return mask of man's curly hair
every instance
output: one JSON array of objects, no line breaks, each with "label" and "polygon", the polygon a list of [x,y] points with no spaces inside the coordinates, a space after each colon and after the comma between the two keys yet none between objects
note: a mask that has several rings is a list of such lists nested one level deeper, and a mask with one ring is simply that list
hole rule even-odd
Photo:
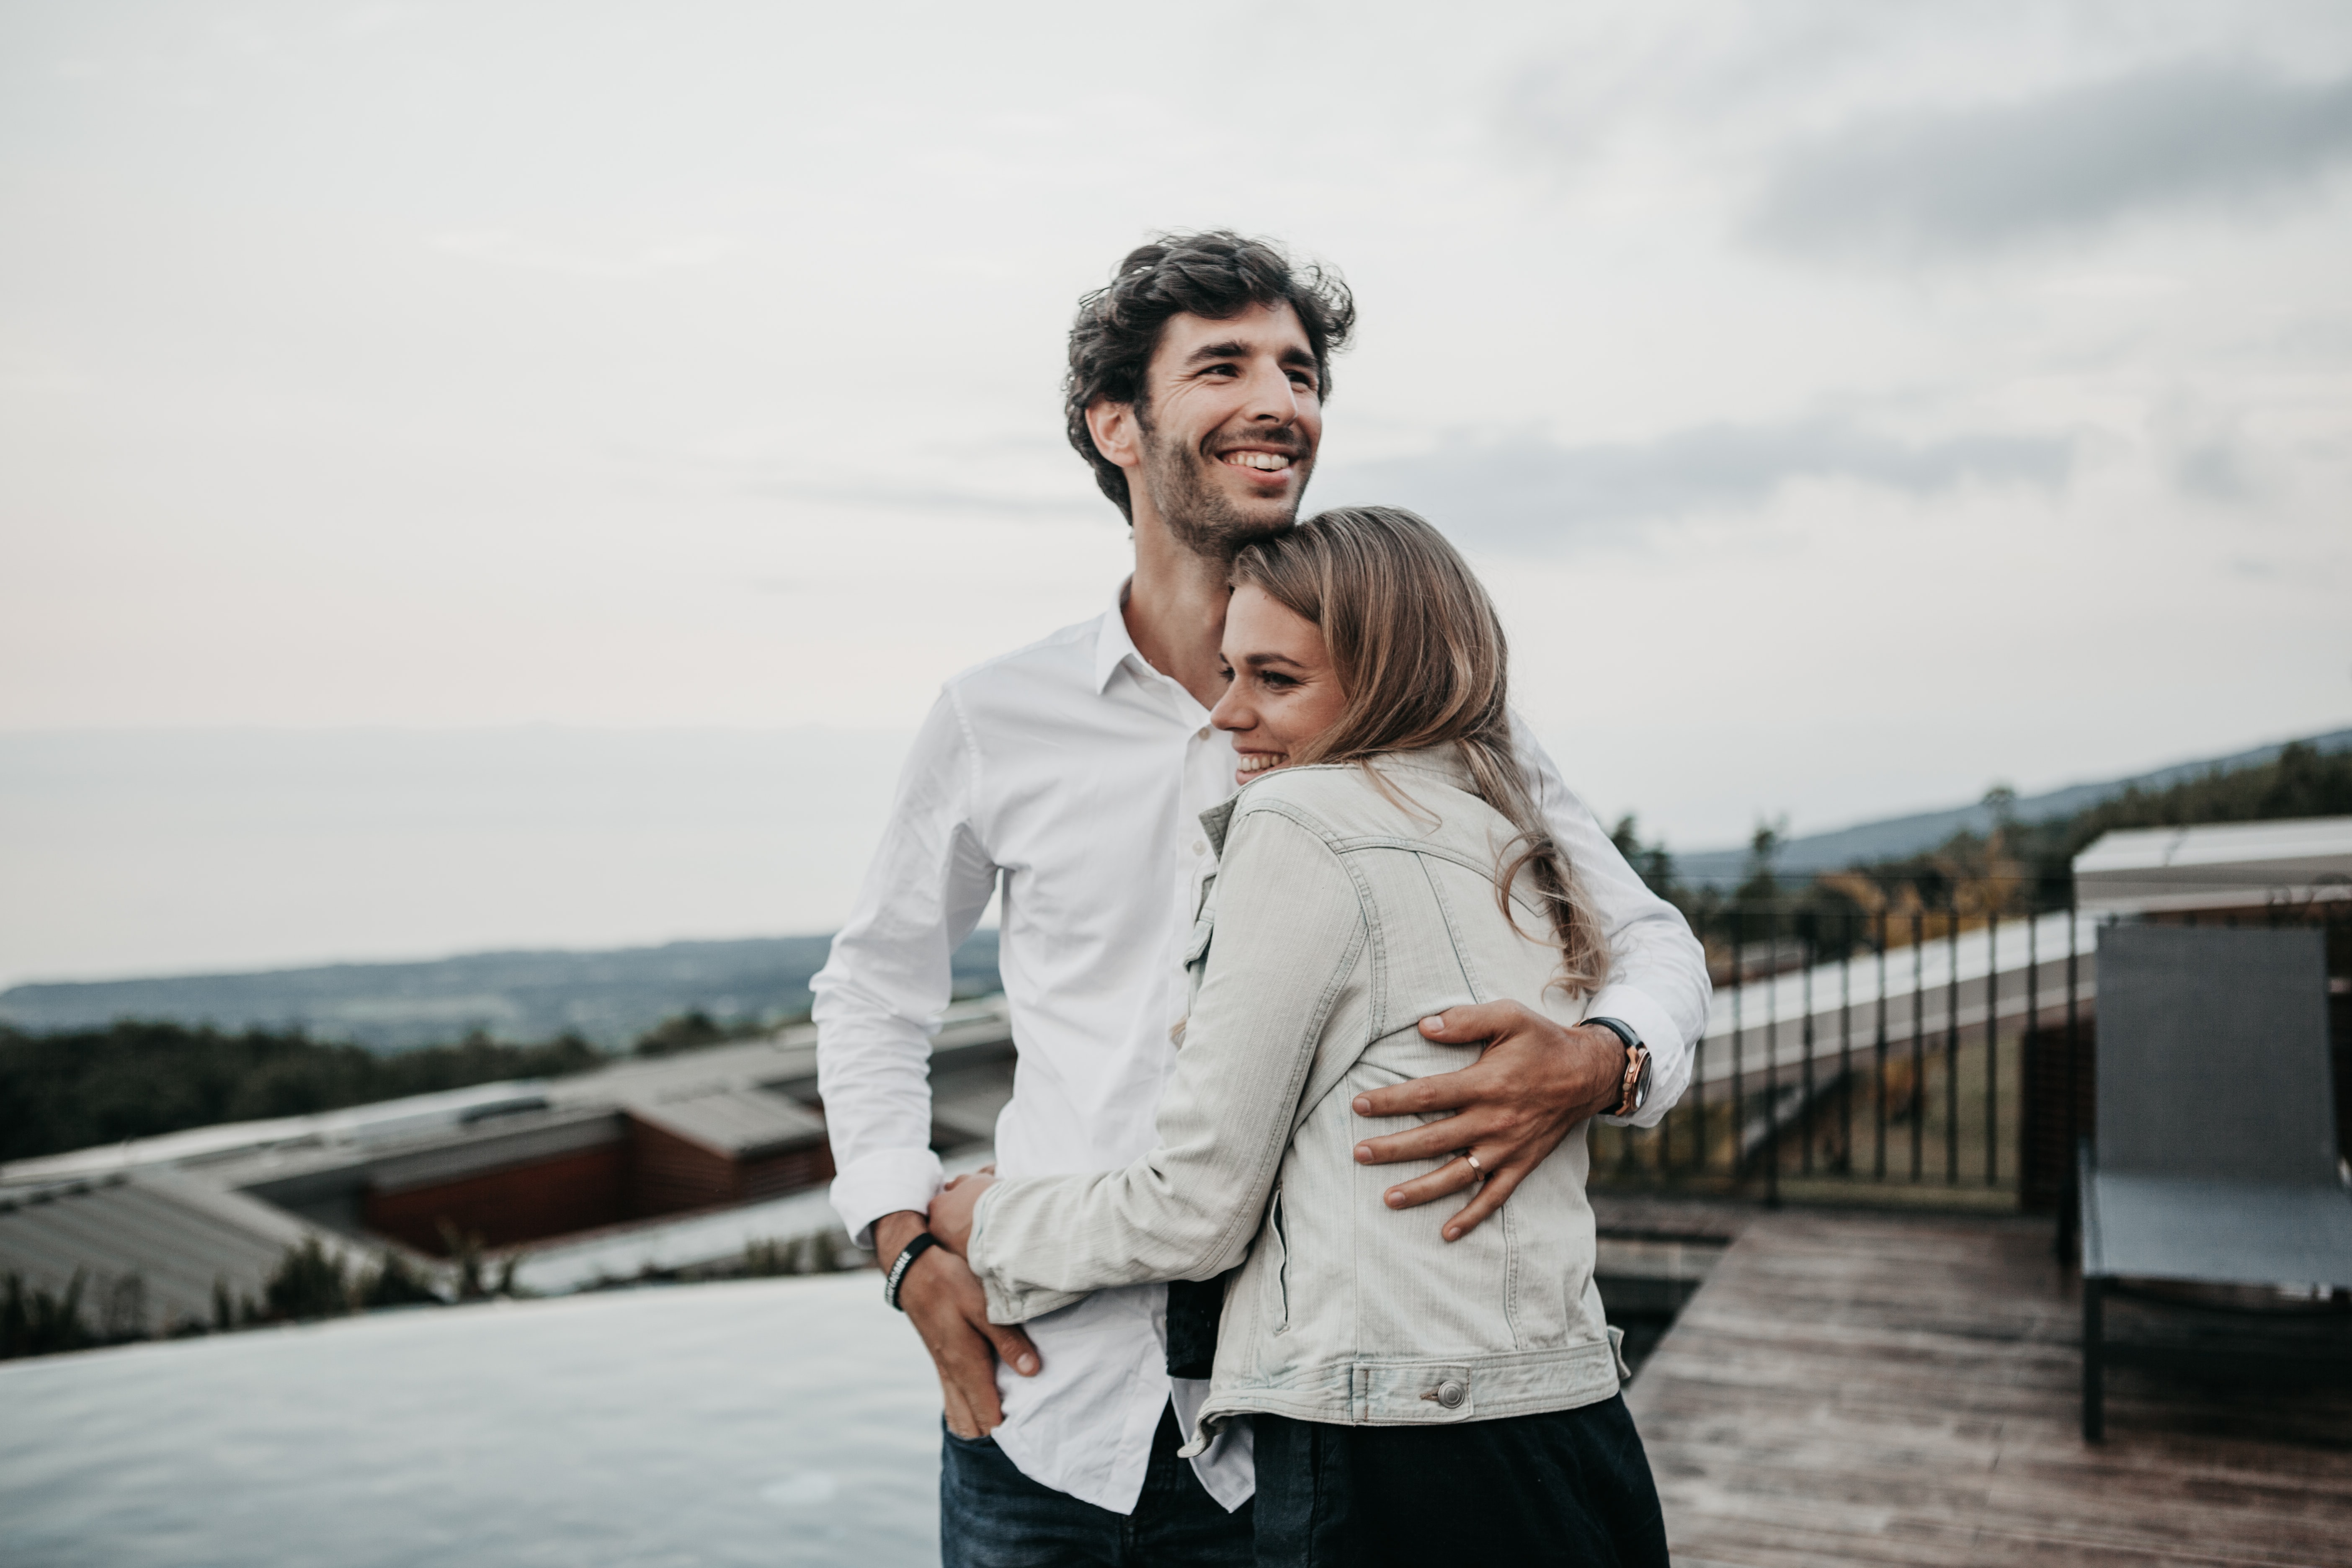
[{"label": "man's curly hair", "polygon": [[1121,261],[1109,285],[1083,297],[1069,337],[1067,374],[1064,383],[1066,434],[1070,444],[1094,468],[1100,489],[1131,521],[1133,514],[1126,472],[1097,450],[1087,424],[1087,410],[1099,401],[1137,405],[1139,414],[1148,414],[1146,371],[1166,321],[1181,313],[1226,320],[1255,305],[1288,304],[1298,316],[1317,361],[1320,395],[1328,400],[1330,387],[1329,358],[1347,345],[1357,312],[1351,292],[1337,272],[1316,264],[1296,265],[1273,243],[1221,231],[1164,234],[1132,251]]}]

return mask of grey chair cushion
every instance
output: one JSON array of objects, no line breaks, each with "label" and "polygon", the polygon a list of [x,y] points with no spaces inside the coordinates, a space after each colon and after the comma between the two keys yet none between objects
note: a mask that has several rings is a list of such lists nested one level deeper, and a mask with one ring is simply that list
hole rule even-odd
[{"label": "grey chair cushion", "polygon": [[2095,1171],[2084,1196],[2084,1270],[2086,1275],[2252,1285],[2315,1285],[2352,1289],[2352,1194],[2332,1180],[2324,1187],[2113,1173]]}]

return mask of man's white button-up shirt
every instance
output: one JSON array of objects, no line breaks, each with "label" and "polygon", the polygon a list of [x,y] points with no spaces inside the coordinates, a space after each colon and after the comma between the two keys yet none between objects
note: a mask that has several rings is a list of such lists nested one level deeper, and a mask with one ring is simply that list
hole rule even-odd
[{"label": "man's white button-up shirt", "polygon": [[[1008,1176],[1114,1170],[1149,1152],[1186,995],[1181,946],[1213,860],[1197,817],[1234,793],[1234,752],[1195,698],[1137,654],[1117,602],[1102,616],[953,678],[925,721],[905,765],[889,824],[856,908],[814,983],[821,1091],[836,1165],[833,1205],[861,1243],[885,1214],[926,1208],[942,1179],[931,1142],[929,1040],[950,997],[950,957],[1002,885],[1000,965],[1018,1052],[1013,1095],[996,1125],[996,1164]],[[1142,1488],[1153,1432],[1172,1392],[1164,1356],[1165,1287],[1110,1289],[1025,1325],[1044,1363],[1033,1379],[998,1371],[1005,1420],[993,1436],[1024,1474],[1067,1494],[1120,1513],[1131,1511]],[[1708,1001],[1704,956],[1679,914],[1648,891],[1522,729],[1520,749],[1541,809],[1585,884],[1613,950],[1615,975],[1590,1010],[1627,1022],[1653,1049],[1653,1089],[1635,1121],[1652,1125],[1682,1093]],[[1231,1508],[1253,1490],[1247,1448],[1225,1442],[1193,1461],[1207,1489]]]}]

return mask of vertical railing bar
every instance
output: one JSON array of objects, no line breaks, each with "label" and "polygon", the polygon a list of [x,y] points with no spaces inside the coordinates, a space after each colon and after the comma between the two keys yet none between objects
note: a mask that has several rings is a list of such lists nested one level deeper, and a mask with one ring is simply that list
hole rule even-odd
[{"label": "vertical railing bar", "polygon": [[1779,1167],[1777,1074],[1777,1004],[1781,910],[1777,898],[1769,912],[1768,930],[1769,962],[1772,973],[1767,983],[1766,1003],[1767,1008],[1766,1066],[1767,1069],[1765,1146],[1768,1206],[1779,1206]]},{"label": "vertical railing bar", "polygon": [[[1707,1044],[1705,1025],[1694,1051],[1693,1083],[1692,1089],[1694,1130],[1692,1171],[1703,1176],[1706,1152],[1705,1050]],[[1708,918],[1702,911],[1700,933],[1703,955],[1705,951],[1705,929]]]},{"label": "vertical railing bar", "polygon": [[1998,1096],[1999,970],[1997,942],[2001,891],[1997,886],[1988,890],[1996,900],[1988,924],[1988,974],[1987,978],[1985,1159],[1986,1184],[1990,1187],[1998,1185]]},{"label": "vertical railing bar", "polygon": [[[2026,1022],[2021,1038],[2020,1064],[2021,1101],[2020,1121],[2021,1148],[2021,1205],[2026,1201],[2029,1173],[2025,1167],[2038,1137],[2038,1130],[2026,1125],[2026,1114],[2036,1108],[2036,1098],[2028,1076],[2035,1070],[2044,1048],[2039,1042],[2038,888],[2030,892],[2027,900],[2027,931],[2028,938]],[[2041,1106],[2041,1116],[2046,1120],[2047,1106]]]},{"label": "vertical railing bar", "polygon": [[1738,1179],[1739,1146],[1745,1125],[1744,1089],[1744,992],[1746,981],[1744,952],[1747,921],[1744,904],[1736,905],[1730,914],[1732,928],[1733,1027],[1731,1044],[1733,1059],[1730,1111],[1729,1174],[1736,1183]]},{"label": "vertical railing bar", "polygon": [[1886,1175],[1887,1112],[1886,1073],[1889,1050],[1886,932],[1887,911],[1883,906],[1876,913],[1876,997],[1874,1040],[1875,1069],[1874,1119],[1875,1126],[1874,1179],[1883,1182]]},{"label": "vertical railing bar", "polygon": [[1814,1107],[1814,1003],[1813,984],[1816,952],[1814,938],[1818,913],[1805,915],[1802,938],[1804,964],[1802,995],[1804,1013],[1801,1037],[1803,1054],[1801,1088],[1803,1099],[1801,1171],[1808,1178],[1813,1174],[1813,1147],[1815,1141]]},{"label": "vertical railing bar", "polygon": [[2077,1237],[2080,1205],[2077,1147],[2082,1135],[2079,1121],[2080,1040],[2079,1032],[2079,927],[2078,893],[2070,869],[2066,908],[2065,1077],[2063,1089],[2064,1141],[2061,1154],[2061,1264]]},{"label": "vertical railing bar", "polygon": [[1924,906],[1911,911],[1912,949],[1914,955],[1914,978],[1912,991],[1912,1075],[1909,1088],[1911,1116],[1910,1142],[1910,1174],[1914,1184],[1923,1180],[1924,1094]]},{"label": "vertical railing bar", "polygon": [[1853,1131],[1851,1046],[1851,958],[1854,936],[1853,914],[1849,913],[1842,917],[1840,1054],[1841,1083],[1841,1110],[1844,1174],[1850,1177],[1853,1171]]},{"label": "vertical railing bar", "polygon": [[1946,1037],[1947,1185],[1958,1185],[1959,1179],[1958,1075],[1958,1054],[1959,1044],[1958,1006],[1959,998],[1958,952],[1960,917],[1958,883],[1954,884],[1948,909],[1948,968]]}]

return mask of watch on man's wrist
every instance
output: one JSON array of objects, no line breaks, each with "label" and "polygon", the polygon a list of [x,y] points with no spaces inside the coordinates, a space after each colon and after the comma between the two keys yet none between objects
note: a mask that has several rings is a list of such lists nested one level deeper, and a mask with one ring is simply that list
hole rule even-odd
[{"label": "watch on man's wrist", "polygon": [[1648,1090],[1651,1064],[1650,1054],[1635,1030],[1621,1020],[1610,1017],[1589,1017],[1586,1024],[1605,1028],[1617,1037],[1624,1047],[1626,1057],[1619,1099],[1602,1115],[1627,1116],[1638,1111],[1645,1101]]}]

